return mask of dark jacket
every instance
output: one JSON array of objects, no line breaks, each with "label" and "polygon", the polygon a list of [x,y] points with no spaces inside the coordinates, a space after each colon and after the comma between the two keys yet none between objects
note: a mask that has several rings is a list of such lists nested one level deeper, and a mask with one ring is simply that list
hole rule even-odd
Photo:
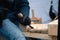
[{"label": "dark jacket", "polygon": [[[30,9],[28,0],[15,0],[13,6],[12,4],[13,7],[11,9],[7,8],[9,9],[7,13],[8,13],[7,17],[6,18],[10,19],[12,22],[16,23],[16,21],[19,22],[19,20],[17,16],[18,13],[22,13],[28,16],[29,16],[29,9]],[[8,5],[8,4],[7,3],[7,5]],[[6,5],[5,4],[5,6],[6,6]],[[9,5],[9,7],[10,7],[10,6]]]}]

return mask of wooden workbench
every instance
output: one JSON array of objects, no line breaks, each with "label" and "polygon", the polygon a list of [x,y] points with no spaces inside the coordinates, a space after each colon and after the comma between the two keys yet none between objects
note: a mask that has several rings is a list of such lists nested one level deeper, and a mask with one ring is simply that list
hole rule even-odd
[{"label": "wooden workbench", "polygon": [[[27,32],[23,32],[26,37],[36,38],[41,39],[53,40],[57,40],[57,35],[58,31],[57,33],[58,29],[58,20],[56,20],[48,24],[48,34],[35,33]],[[51,25],[52,25],[52,26],[51,27]]]},{"label": "wooden workbench", "polygon": [[24,32],[23,32],[26,37],[28,37],[40,39],[48,39],[51,38],[47,35],[49,34],[44,34],[36,33]]},{"label": "wooden workbench", "polygon": [[40,39],[51,40],[57,40],[57,39],[56,35],[54,38],[52,35],[52,37],[47,34],[36,33],[24,32],[23,32],[25,36],[26,37],[35,38]]}]

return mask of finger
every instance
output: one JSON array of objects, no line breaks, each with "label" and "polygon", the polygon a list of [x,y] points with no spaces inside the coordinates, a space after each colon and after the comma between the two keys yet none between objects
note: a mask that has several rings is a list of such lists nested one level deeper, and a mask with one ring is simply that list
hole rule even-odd
[{"label": "finger", "polygon": [[26,26],[26,31],[29,31],[31,28],[28,26]]}]

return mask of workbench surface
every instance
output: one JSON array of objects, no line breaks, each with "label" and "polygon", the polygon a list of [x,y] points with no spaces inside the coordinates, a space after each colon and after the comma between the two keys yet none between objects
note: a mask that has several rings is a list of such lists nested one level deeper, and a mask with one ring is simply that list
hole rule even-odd
[{"label": "workbench surface", "polygon": [[29,37],[41,39],[49,39],[51,37],[47,35],[49,34],[44,34],[36,33],[24,32],[23,32],[26,37]]}]

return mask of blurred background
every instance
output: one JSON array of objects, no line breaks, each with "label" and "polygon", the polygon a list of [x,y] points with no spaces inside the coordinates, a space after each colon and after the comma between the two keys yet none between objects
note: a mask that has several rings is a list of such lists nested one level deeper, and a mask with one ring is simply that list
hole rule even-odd
[{"label": "blurred background", "polygon": [[[42,22],[43,24],[49,23],[51,20],[50,16],[49,16],[49,11],[51,6],[51,1],[53,1],[53,8],[55,9],[53,10],[54,13],[56,11],[58,13],[58,0],[28,0],[29,1],[29,5],[30,5],[30,17],[32,17],[32,12],[31,12],[32,8],[34,11],[34,15],[39,18],[42,18]],[[54,11],[54,10],[56,10]],[[56,15],[58,15],[56,14]]]}]

